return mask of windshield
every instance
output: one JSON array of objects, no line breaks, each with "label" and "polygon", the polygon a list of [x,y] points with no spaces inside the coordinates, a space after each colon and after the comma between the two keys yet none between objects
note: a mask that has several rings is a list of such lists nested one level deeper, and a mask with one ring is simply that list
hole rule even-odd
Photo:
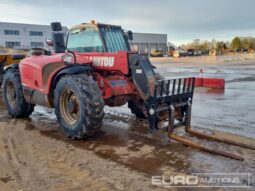
[{"label": "windshield", "polygon": [[110,52],[116,52],[121,50],[125,50],[128,51],[129,49],[129,47],[126,39],[124,35],[125,35],[123,31],[120,27],[112,26],[102,26],[101,25],[100,30],[105,41],[106,47],[109,53]]},{"label": "windshield", "polygon": [[78,29],[74,29],[69,32],[67,44],[67,49],[72,51],[81,52],[103,52],[103,45],[100,38],[99,33],[96,29],[92,28],[80,28]]}]

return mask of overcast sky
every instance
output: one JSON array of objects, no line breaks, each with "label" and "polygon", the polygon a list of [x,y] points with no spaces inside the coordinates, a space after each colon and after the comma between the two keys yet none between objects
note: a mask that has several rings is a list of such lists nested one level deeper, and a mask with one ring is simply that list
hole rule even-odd
[{"label": "overcast sky", "polygon": [[54,21],[61,21],[63,25],[70,27],[74,25],[94,19],[100,22],[105,23],[122,25],[123,28],[131,30],[135,32],[164,33],[168,34],[168,41],[178,45],[185,42],[191,41],[197,38],[210,40],[214,38],[218,40],[229,40],[235,36],[255,36],[255,0],[161,0],[61,0],[24,0],[20,1],[16,0],[0,0],[0,21],[5,22],[30,23],[37,24],[48,24]]}]

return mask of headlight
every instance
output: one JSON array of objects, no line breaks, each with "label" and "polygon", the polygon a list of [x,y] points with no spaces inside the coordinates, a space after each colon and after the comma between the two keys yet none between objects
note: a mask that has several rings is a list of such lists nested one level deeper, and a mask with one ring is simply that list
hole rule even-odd
[{"label": "headlight", "polygon": [[72,54],[66,54],[62,56],[62,61],[66,64],[70,64],[74,63],[74,58]]}]

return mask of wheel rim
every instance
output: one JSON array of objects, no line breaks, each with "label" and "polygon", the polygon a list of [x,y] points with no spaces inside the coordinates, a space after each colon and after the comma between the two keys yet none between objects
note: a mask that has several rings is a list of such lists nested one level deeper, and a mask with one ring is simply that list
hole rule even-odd
[{"label": "wheel rim", "polygon": [[79,119],[80,111],[80,104],[76,96],[73,92],[69,90],[66,90],[62,92],[60,100],[60,111],[63,118],[68,125],[72,127],[70,128],[74,128],[74,126],[78,120]]},{"label": "wheel rim", "polygon": [[12,81],[8,81],[6,90],[7,94],[5,95],[7,95],[7,99],[10,106],[13,107],[16,105],[16,93],[14,83]]}]

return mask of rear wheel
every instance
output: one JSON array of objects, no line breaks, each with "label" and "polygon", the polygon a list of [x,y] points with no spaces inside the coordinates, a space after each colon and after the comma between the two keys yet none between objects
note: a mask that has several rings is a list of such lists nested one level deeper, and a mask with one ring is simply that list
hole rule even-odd
[{"label": "rear wheel", "polygon": [[4,77],[3,86],[3,99],[9,113],[10,114],[14,117],[20,118],[25,117],[29,117],[27,116],[31,115],[34,110],[34,105],[32,104],[27,103],[25,99],[23,94],[19,71],[14,69],[9,69],[6,73]]},{"label": "rear wheel", "polygon": [[55,112],[61,127],[68,136],[72,138],[83,138],[87,136],[94,136],[99,131],[101,127],[104,114],[103,107],[104,109],[104,101],[102,97],[102,94],[98,87],[97,83],[93,79],[93,77],[85,74],[80,75],[72,76],[63,76],[57,84],[54,94],[54,98]]},{"label": "rear wheel", "polygon": [[1,88],[3,80],[4,70],[4,62],[0,61],[0,88]]}]

